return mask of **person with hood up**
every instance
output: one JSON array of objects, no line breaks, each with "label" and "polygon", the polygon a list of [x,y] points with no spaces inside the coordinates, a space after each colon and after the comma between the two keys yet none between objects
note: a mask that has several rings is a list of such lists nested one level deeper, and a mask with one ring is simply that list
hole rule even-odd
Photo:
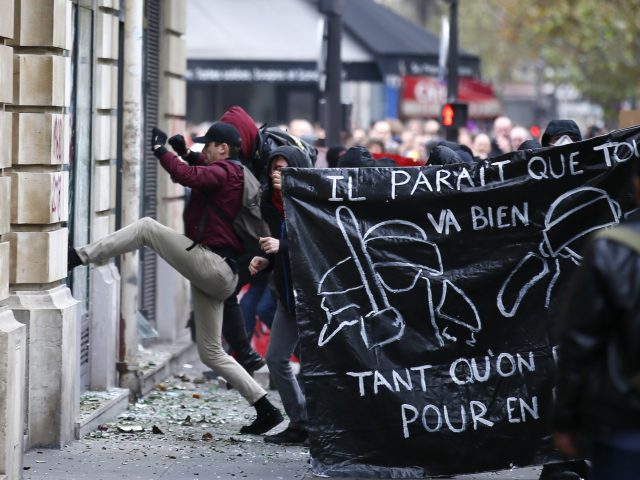
[{"label": "person with hood up", "polygon": [[[257,154],[258,146],[258,129],[254,120],[241,106],[232,106],[221,116],[219,121],[233,125],[238,131],[242,139],[242,143],[238,157],[241,162],[259,179],[261,173],[264,169],[262,162]],[[191,151],[187,146],[183,135],[175,135],[167,140],[177,154],[190,164],[199,158],[198,152]]]},{"label": "person with hood up", "polygon": [[578,125],[572,120],[551,120],[544,132],[541,138],[541,143],[543,147],[564,145],[582,140],[582,136]]},{"label": "person with hood up", "polygon": [[251,116],[240,106],[232,106],[221,116],[220,121],[229,123],[237,128],[243,140],[241,150],[240,159],[244,165],[248,167],[252,172],[262,183],[265,178],[265,166],[257,153],[259,132],[255,122]]},{"label": "person with hood up", "polygon": [[472,151],[467,146],[458,144],[450,141],[440,141],[436,147],[431,151],[429,156],[428,165],[444,165],[464,163],[471,165],[475,163]]},{"label": "person with hood up", "polygon": [[375,160],[367,148],[363,146],[355,146],[348,149],[340,158],[337,164],[337,168],[354,168],[371,167],[375,166]]},{"label": "person with hood up", "polygon": [[536,150],[544,147],[536,140],[532,139],[529,140],[526,140],[520,144],[520,145],[517,150],[519,151]]},{"label": "person with hood up", "polygon": [[[248,268],[248,262],[256,252],[250,252],[237,258],[239,279],[236,289],[233,294],[226,299],[224,303],[222,334],[238,362],[250,374],[264,367],[266,361],[252,348],[250,337],[246,329],[246,320],[238,303],[237,296],[239,289],[249,281]],[[252,117],[240,106],[232,106],[222,116],[220,121],[234,126],[240,134],[241,142],[238,159],[257,176],[261,168],[261,163],[255,160],[258,141],[258,130]],[[186,141],[182,135],[173,135],[168,141],[174,151],[190,165],[195,166],[200,163],[200,154],[187,148]],[[195,320],[189,320],[194,327],[191,335],[197,339],[197,331],[195,331]],[[259,283],[266,279],[260,278]]]},{"label": "person with hood up", "polygon": [[266,357],[271,377],[280,395],[286,412],[290,420],[288,427],[280,433],[264,437],[266,442],[278,444],[303,444],[308,439],[306,402],[303,393],[290,365],[290,358],[298,342],[298,330],[296,319],[285,217],[281,188],[281,169],[288,167],[310,168],[311,164],[300,150],[291,146],[281,146],[271,152],[268,162],[269,183],[262,196],[261,207],[263,218],[267,223],[274,237],[261,238],[260,243],[265,255],[256,256],[252,259],[249,268],[252,275],[268,268],[273,270],[275,286],[278,294],[277,308],[272,327],[270,341]]}]

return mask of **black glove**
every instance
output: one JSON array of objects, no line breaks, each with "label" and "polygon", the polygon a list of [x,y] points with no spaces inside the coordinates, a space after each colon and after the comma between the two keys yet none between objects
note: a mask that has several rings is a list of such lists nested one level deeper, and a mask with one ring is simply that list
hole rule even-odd
[{"label": "black glove", "polygon": [[167,141],[167,135],[161,130],[156,127],[155,126],[152,130],[151,143],[152,150],[155,150],[156,146],[164,146]]},{"label": "black glove", "polygon": [[178,134],[169,138],[168,142],[171,146],[175,152],[177,154],[181,157],[185,155],[187,151],[186,143],[183,135]]}]

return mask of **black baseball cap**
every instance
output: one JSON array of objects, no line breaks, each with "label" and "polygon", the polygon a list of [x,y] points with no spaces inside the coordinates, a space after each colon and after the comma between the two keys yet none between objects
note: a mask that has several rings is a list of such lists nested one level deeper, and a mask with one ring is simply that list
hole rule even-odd
[{"label": "black baseball cap", "polygon": [[211,142],[228,144],[229,146],[240,147],[242,140],[239,131],[231,124],[223,122],[215,122],[207,131],[205,135],[200,137],[196,137],[192,139],[194,143],[207,143]]}]

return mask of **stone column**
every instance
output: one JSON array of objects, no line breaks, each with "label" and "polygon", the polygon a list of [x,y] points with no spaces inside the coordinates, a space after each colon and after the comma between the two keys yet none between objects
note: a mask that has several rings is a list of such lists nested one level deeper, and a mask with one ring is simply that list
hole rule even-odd
[{"label": "stone column", "polygon": [[74,425],[79,413],[79,343],[76,302],[67,286],[61,285],[47,290],[24,290],[14,291],[7,302],[16,319],[27,327],[27,344],[28,348],[27,371],[27,394],[26,431],[28,441],[27,448],[46,446],[60,448],[74,439]]},{"label": "stone column", "polygon": [[72,2],[68,0],[15,0],[14,38],[9,42],[13,47],[13,104],[4,108],[12,113],[11,184],[10,232],[7,236],[10,242],[9,297],[6,303],[18,321],[27,326],[27,393],[26,418],[27,448],[38,446],[61,446],[73,439],[75,419],[79,411],[79,330],[77,304],[65,284],[68,231],[64,224],[68,219],[68,171],[70,144],[70,51],[72,44]]},{"label": "stone column", "polygon": [[[186,69],[186,54],[184,34],[186,27],[186,3],[182,0],[162,0],[161,7],[160,36],[160,60],[159,65],[160,73],[158,113],[159,125],[170,136],[178,133],[186,135],[185,119],[186,111],[186,83],[184,77]],[[190,334],[184,327],[190,311],[190,302],[188,282],[162,259],[157,257],[157,306],[156,310],[157,330],[162,340],[173,341]],[[184,188],[171,180],[170,176],[160,167],[158,174],[157,218],[160,222],[178,231],[183,232],[182,212],[184,208]]]},{"label": "stone column", "polygon": [[[133,223],[140,218],[140,189],[142,150],[142,111],[143,23],[144,2],[140,0],[130,0],[125,3],[124,42],[123,116],[122,163],[122,198],[121,215],[123,227]],[[139,280],[139,255],[138,250],[121,255],[120,271],[125,283],[121,285],[119,362],[120,387],[129,388],[133,393],[138,387],[138,346],[137,323]]]},{"label": "stone column", "polygon": [[0,478],[4,475],[11,479],[21,478],[23,469],[24,436],[23,432],[24,424],[25,364],[26,356],[25,349],[26,337],[25,326],[15,320],[12,312],[5,307],[0,307]]},{"label": "stone column", "polygon": [[24,434],[24,414],[26,343],[26,328],[16,321],[12,311],[4,305],[9,294],[10,246],[7,235],[10,230],[11,180],[9,170],[11,164],[12,115],[7,109],[7,105],[13,103],[13,49],[6,44],[14,37],[14,0],[0,0],[0,87],[0,478],[18,479],[22,477],[23,468]]}]

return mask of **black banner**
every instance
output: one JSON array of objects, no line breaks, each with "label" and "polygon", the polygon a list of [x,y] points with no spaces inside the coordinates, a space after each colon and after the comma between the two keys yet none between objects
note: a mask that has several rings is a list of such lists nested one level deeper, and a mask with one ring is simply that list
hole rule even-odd
[{"label": "black banner", "polygon": [[541,463],[552,453],[549,423],[554,371],[554,334],[572,271],[580,264],[582,247],[593,231],[619,223],[636,208],[631,193],[631,166],[639,157],[640,126],[582,142],[530,152],[515,152],[472,167],[465,165],[438,167],[286,170],[284,176],[285,202],[302,350],[304,387],[307,398],[311,437],[312,468],[315,474],[402,477],[490,470]]}]

